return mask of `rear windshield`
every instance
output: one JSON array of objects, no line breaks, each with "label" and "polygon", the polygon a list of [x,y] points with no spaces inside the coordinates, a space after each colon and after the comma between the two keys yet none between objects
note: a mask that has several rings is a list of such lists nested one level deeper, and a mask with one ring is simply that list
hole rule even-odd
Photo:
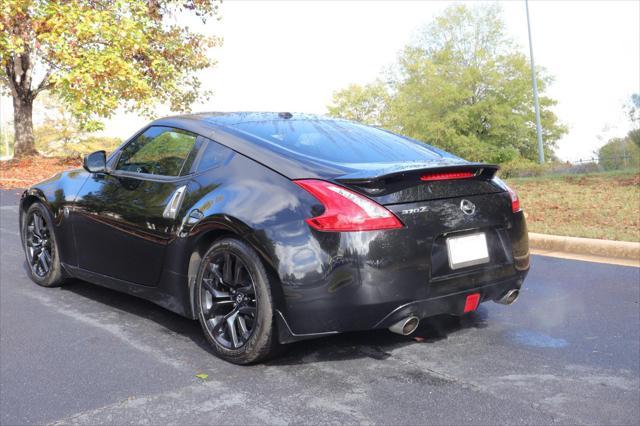
[{"label": "rear windshield", "polygon": [[331,162],[352,163],[382,163],[404,161],[427,161],[442,158],[438,151],[431,149],[425,144],[407,139],[376,128],[345,121],[319,120],[297,120],[271,120],[246,122],[234,124],[232,128],[260,139],[264,143],[296,154]]}]

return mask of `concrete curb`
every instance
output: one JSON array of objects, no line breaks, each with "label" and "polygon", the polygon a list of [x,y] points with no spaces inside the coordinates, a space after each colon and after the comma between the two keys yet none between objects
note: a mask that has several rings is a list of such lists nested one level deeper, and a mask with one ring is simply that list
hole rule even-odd
[{"label": "concrete curb", "polygon": [[640,260],[640,242],[633,242],[615,241],[594,239],[551,235],[533,233],[529,233],[529,244],[532,249],[545,250],[556,252],[560,252],[626,259],[636,260]]}]

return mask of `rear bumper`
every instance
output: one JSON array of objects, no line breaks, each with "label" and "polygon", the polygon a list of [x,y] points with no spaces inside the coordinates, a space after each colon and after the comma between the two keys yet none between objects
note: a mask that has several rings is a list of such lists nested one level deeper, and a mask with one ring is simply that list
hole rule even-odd
[{"label": "rear bumper", "polygon": [[[457,315],[463,315],[466,296],[473,293],[480,293],[480,303],[499,300],[508,290],[521,288],[528,271],[521,271],[511,278],[483,285],[471,287],[458,291],[425,299],[415,300],[403,303],[391,302],[376,304],[354,304],[348,307],[328,310],[315,310],[307,315],[316,324],[334,324],[333,328],[317,329],[307,329],[303,332],[295,332],[281,311],[277,311],[276,317],[280,342],[285,343],[325,336],[350,331],[358,331],[387,328],[404,318],[411,316],[417,316],[421,319],[442,314]],[[295,325],[300,325],[298,320]]]},{"label": "rear bumper", "polygon": [[526,273],[522,273],[520,277],[469,289],[462,291],[430,299],[414,301],[398,307],[388,314],[376,324],[373,328],[377,329],[382,328],[387,328],[402,319],[412,315],[422,318],[443,314],[460,315],[464,314],[464,307],[466,298],[469,294],[476,293],[480,293],[480,303],[499,300],[507,291],[514,289],[521,289]]},{"label": "rear bumper", "polygon": [[[280,274],[283,291],[283,303],[276,306],[280,340],[286,342],[342,332],[386,328],[406,316],[413,315],[423,318],[441,314],[462,315],[466,296],[471,293],[480,293],[482,302],[499,299],[509,289],[520,289],[529,269],[529,255],[526,224],[522,211],[511,215],[509,200],[503,202],[510,209],[505,218],[486,206],[487,214],[471,219],[464,217],[455,201],[450,202],[439,212],[444,217],[436,217],[420,229],[410,226],[404,229],[353,233],[312,233],[313,239],[298,250],[292,258],[298,268],[307,265],[308,272],[303,275],[299,269]],[[472,232],[485,232],[491,261],[487,263],[455,270],[451,269],[447,261],[445,239],[454,232],[461,234]],[[454,226],[461,231],[449,231],[446,225]],[[302,252],[307,262],[300,262]],[[406,224],[411,218],[403,217]]]}]

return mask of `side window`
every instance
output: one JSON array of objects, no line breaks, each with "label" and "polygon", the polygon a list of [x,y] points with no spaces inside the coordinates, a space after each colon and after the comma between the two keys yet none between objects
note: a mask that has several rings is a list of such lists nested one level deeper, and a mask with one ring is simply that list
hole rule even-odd
[{"label": "side window", "polygon": [[194,147],[189,154],[182,168],[182,175],[188,174],[194,172],[194,164],[196,163],[199,156],[202,152],[203,147],[206,143],[206,139],[201,136],[198,136],[195,142]]},{"label": "side window", "polygon": [[167,176],[176,176],[180,175],[185,160],[193,149],[197,136],[189,132],[167,127],[153,126],[124,147],[118,161],[116,170]]},{"label": "side window", "polygon": [[219,165],[223,163],[228,159],[232,152],[233,151],[226,147],[211,140],[207,140],[207,144],[198,164],[197,168],[197,172],[203,171],[208,169]]}]

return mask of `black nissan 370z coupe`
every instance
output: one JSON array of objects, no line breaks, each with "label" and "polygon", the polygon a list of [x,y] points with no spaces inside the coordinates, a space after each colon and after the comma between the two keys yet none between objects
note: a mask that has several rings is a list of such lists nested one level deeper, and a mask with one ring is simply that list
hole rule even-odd
[{"label": "black nissan 370z coupe", "polygon": [[25,190],[20,203],[21,236],[31,278],[39,285],[52,288],[73,277],[142,297],[186,317],[199,320],[215,354],[237,364],[256,362],[274,354],[281,344],[343,332],[387,328],[399,334],[412,334],[422,318],[440,314],[460,315],[475,310],[483,301],[514,302],[530,266],[526,224],[516,194],[495,176],[497,166],[468,162],[432,146],[382,130],[348,121],[287,113],[203,113],[155,120],[107,157],[101,150],[84,158],[84,169],[67,171]]}]

